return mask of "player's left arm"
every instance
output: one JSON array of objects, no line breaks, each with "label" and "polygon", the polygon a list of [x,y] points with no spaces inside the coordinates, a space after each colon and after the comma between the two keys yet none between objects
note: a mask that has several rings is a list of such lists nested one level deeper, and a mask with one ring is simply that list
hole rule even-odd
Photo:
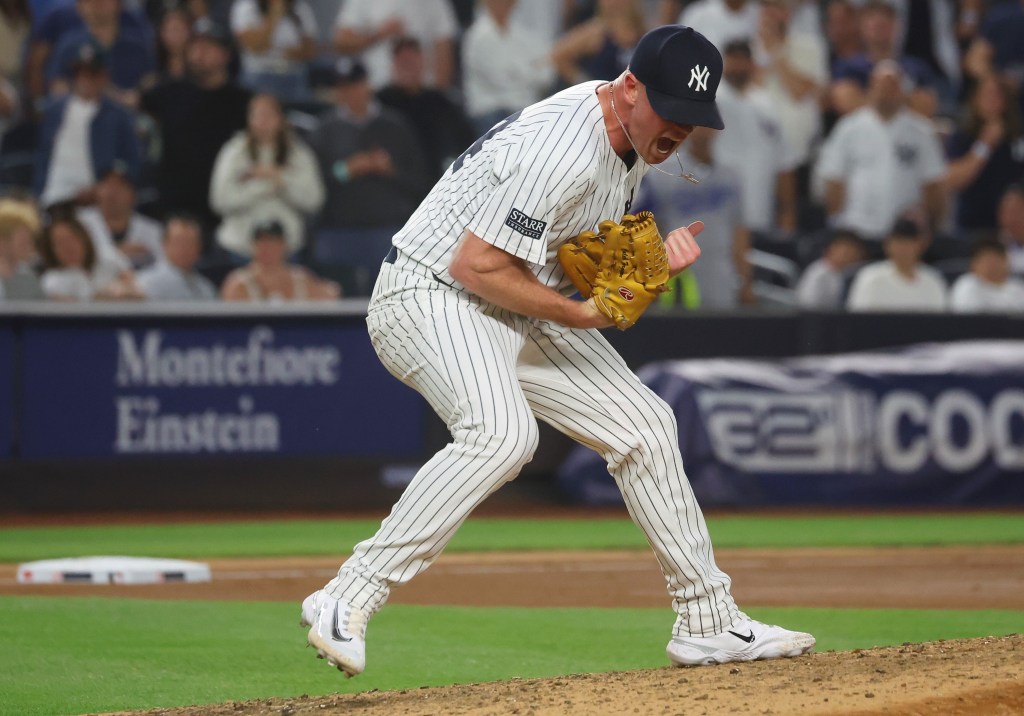
[{"label": "player's left arm", "polygon": [[469,291],[494,304],[521,314],[555,322],[573,328],[602,328],[611,325],[611,321],[598,310],[592,300],[584,301],[573,300],[542,284],[532,272],[525,261],[489,243],[467,229],[455,252],[448,268],[448,273]]}]

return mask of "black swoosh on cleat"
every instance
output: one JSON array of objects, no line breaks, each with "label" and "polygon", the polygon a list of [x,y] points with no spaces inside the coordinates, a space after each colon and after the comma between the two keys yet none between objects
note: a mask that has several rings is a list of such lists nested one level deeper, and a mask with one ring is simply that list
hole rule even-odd
[{"label": "black swoosh on cleat", "polygon": [[755,639],[752,629],[748,635],[743,635],[739,633],[730,630],[729,633],[741,640],[747,643],[752,643]]},{"label": "black swoosh on cleat", "polygon": [[332,623],[332,638],[338,641],[345,642],[352,642],[352,637],[347,637],[343,636],[338,627],[338,606],[336,603]]}]

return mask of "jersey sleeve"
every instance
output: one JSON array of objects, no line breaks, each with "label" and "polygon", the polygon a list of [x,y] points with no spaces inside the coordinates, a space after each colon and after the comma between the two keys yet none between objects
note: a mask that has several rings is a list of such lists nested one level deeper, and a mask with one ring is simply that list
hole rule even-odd
[{"label": "jersey sleeve", "polygon": [[513,145],[499,152],[494,169],[499,181],[466,228],[494,246],[532,264],[543,265],[546,259],[548,235],[556,215],[558,196],[549,187],[551,176],[550,167],[534,152],[527,151],[517,161]]},{"label": "jersey sleeve", "polygon": [[946,175],[946,164],[945,155],[940,140],[929,127],[924,127],[922,142],[922,179],[926,184],[941,180]]}]

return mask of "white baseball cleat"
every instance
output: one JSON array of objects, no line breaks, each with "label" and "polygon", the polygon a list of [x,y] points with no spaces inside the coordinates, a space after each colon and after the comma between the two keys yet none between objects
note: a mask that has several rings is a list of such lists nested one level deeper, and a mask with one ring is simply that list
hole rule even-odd
[{"label": "white baseball cleat", "polygon": [[809,633],[792,631],[746,618],[722,633],[709,637],[676,636],[669,643],[666,650],[669,659],[678,666],[720,664],[724,663],[800,656],[811,652],[815,644],[815,638]]},{"label": "white baseball cleat", "polygon": [[365,667],[365,634],[368,617],[366,613],[332,597],[321,589],[309,595],[303,602],[300,624],[309,628],[308,643],[317,650],[317,657],[326,659],[328,663],[342,671],[349,677],[361,674]]}]

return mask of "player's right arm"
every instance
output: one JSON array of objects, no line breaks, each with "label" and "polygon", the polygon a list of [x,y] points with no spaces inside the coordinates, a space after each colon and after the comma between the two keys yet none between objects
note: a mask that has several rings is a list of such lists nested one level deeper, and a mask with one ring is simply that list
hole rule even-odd
[{"label": "player's right arm", "polygon": [[610,326],[611,321],[598,311],[592,300],[584,301],[573,300],[542,284],[530,270],[525,261],[487,242],[470,231],[466,231],[453,256],[447,272],[469,291],[492,303],[517,313],[555,322],[573,328],[600,328]]}]

